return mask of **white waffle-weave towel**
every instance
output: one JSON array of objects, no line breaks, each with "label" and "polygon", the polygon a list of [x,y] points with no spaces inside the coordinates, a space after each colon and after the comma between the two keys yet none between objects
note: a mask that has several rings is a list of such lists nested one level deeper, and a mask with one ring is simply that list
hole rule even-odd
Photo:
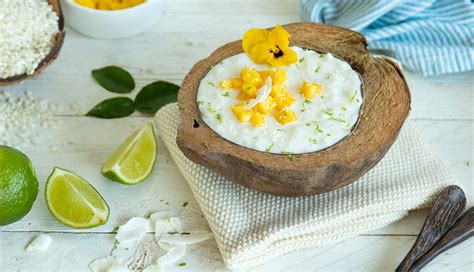
[{"label": "white waffle-weave towel", "polygon": [[156,113],[155,122],[158,133],[164,141],[180,171],[188,182],[214,234],[226,265],[232,269],[244,269],[257,266],[281,255],[297,249],[322,246],[336,243],[349,238],[387,225],[402,218],[411,210],[429,206],[438,192],[448,185],[457,183],[446,167],[441,163],[427,144],[408,124],[404,126],[397,140],[382,161],[359,180],[343,188],[321,195],[302,197],[280,197],[254,191],[228,180],[209,169],[187,159],[176,144],[176,134],[179,117],[177,104],[169,104]]}]

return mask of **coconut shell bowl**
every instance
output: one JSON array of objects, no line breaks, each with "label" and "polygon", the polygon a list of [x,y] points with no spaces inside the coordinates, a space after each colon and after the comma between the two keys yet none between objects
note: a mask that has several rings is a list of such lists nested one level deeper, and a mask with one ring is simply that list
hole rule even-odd
[{"label": "coconut shell bowl", "polygon": [[201,117],[196,102],[197,91],[201,80],[208,72],[212,66],[229,57],[243,52],[240,40],[229,43],[217,49],[208,57],[194,65],[183,81],[178,97],[180,108],[180,121],[177,133],[177,144],[187,158],[214,171],[230,180],[258,191],[283,196],[296,196],[313,195],[328,192],[350,184],[362,176],[381,160],[395,141],[410,110],[410,94],[405,78],[397,65],[389,60],[372,56],[367,49],[367,42],[361,34],[342,28],[323,24],[309,23],[296,23],[283,26],[291,35],[290,44],[322,53],[329,53],[349,63],[362,79],[362,93],[364,100],[358,122],[354,127],[351,134],[336,144],[320,151],[289,156],[262,152],[243,147],[226,140],[208,127]]},{"label": "coconut shell bowl", "polygon": [[0,78],[0,87],[5,86],[13,85],[27,79],[37,78],[58,56],[63,43],[65,37],[64,26],[64,20],[61,8],[58,0],[48,0],[53,9],[58,15],[58,23],[59,31],[55,38],[53,48],[52,46],[51,50],[38,65],[33,74],[22,74],[14,76],[7,78]]}]

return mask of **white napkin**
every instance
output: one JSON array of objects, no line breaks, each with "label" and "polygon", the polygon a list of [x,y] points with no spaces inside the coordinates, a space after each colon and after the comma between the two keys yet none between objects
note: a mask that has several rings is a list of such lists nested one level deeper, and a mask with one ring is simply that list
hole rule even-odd
[{"label": "white napkin", "polygon": [[431,149],[409,124],[404,125],[396,142],[381,162],[360,179],[352,184],[334,191],[320,195],[303,197],[280,197],[254,191],[228,180],[209,169],[188,160],[176,145],[176,135],[179,113],[175,103],[164,107],[156,114],[155,121],[158,133],[164,141],[179,169],[189,184],[213,231],[224,260],[227,266],[232,269],[244,269],[257,266],[281,255],[297,249],[322,246],[336,243],[365,232],[385,226],[404,217],[411,210],[429,206],[437,195],[445,186],[457,183],[447,168],[440,162]]}]

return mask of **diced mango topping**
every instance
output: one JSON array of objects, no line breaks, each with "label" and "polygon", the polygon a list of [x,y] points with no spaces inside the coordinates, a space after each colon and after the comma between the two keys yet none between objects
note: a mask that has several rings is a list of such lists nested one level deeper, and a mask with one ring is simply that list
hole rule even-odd
[{"label": "diced mango topping", "polygon": [[273,76],[275,72],[276,71],[270,70],[261,70],[263,71],[258,71],[258,72],[260,75],[263,81],[265,81],[269,76],[272,77],[272,81],[273,80]]},{"label": "diced mango topping", "polygon": [[276,84],[272,86],[271,96],[275,97],[283,94],[286,90],[286,84],[282,83],[284,84]]},{"label": "diced mango topping", "polygon": [[223,90],[228,90],[233,88],[232,85],[232,84],[231,80],[222,80],[219,84],[219,88]]},{"label": "diced mango topping", "polygon": [[240,122],[249,122],[253,113],[252,110],[248,110],[244,108],[245,104],[241,103],[235,105],[231,108],[234,114]]},{"label": "diced mango topping", "polygon": [[96,4],[95,2],[97,1],[91,0],[75,0],[76,3],[82,6],[89,8],[95,9],[96,8]]},{"label": "diced mango topping", "polygon": [[281,124],[284,125],[286,124],[297,120],[296,114],[292,111],[287,109],[277,109],[276,111],[275,109],[274,115],[275,119]]},{"label": "diced mango topping", "polygon": [[236,89],[238,90],[242,88],[243,83],[242,79],[238,78],[231,78],[233,79],[226,80],[222,80],[219,84],[219,88],[223,90]]},{"label": "diced mango topping", "polygon": [[[296,100],[286,88],[287,77],[285,69],[277,69],[257,71],[254,67],[244,67],[240,73],[240,77],[223,80],[219,83],[219,88],[223,90],[228,90],[233,89],[238,91],[237,99],[247,102],[241,103],[232,106],[231,110],[240,122],[249,122],[256,127],[261,127],[265,126],[265,116],[271,114],[282,125],[298,120],[296,114],[289,109],[295,102]],[[256,99],[258,91],[265,83],[268,77],[271,77],[271,91],[264,101],[257,104],[251,109],[247,105],[251,99]],[[300,88],[300,92],[302,96],[308,99],[312,98],[322,90],[319,84],[305,81]]]},{"label": "diced mango topping", "polygon": [[286,71],[282,69],[279,69],[275,71],[272,78],[272,82],[274,82],[276,84],[282,84],[286,83],[287,79]]},{"label": "diced mango topping", "polygon": [[248,101],[253,98],[247,95],[243,92],[239,92],[238,96],[237,94],[237,99],[245,101]]},{"label": "diced mango topping", "polygon": [[255,68],[248,67],[244,67],[241,72],[240,74],[242,81],[243,79],[244,84],[241,89],[244,89],[244,86],[247,84],[251,85],[258,89],[262,86],[264,82],[262,78]]},{"label": "diced mango topping", "polygon": [[255,127],[263,127],[265,124],[265,115],[258,112],[253,112],[251,116],[250,121]]},{"label": "diced mango topping", "polygon": [[117,10],[129,8],[143,3],[146,1],[144,0],[74,0],[76,3],[82,6],[93,9],[104,10]]},{"label": "diced mango topping", "polygon": [[321,85],[313,82],[304,81],[300,88],[300,92],[304,97],[308,99],[312,99],[315,95],[320,93],[321,91]]},{"label": "diced mango topping", "polygon": [[247,96],[251,98],[255,98],[257,91],[258,90],[256,86],[249,83],[244,83],[242,86],[242,92],[247,95]]},{"label": "diced mango topping", "polygon": [[235,78],[231,79],[231,81],[233,89],[241,89],[243,84],[243,80],[239,78]]},{"label": "diced mango topping", "polygon": [[285,91],[283,93],[275,97],[274,98],[274,99],[276,103],[276,107],[279,109],[287,108],[291,106],[296,100],[289,92]]},{"label": "diced mango topping", "polygon": [[256,104],[258,105],[254,107],[256,108],[256,110],[262,114],[268,115],[276,106],[277,105],[272,96],[268,96],[265,100],[264,102]]}]

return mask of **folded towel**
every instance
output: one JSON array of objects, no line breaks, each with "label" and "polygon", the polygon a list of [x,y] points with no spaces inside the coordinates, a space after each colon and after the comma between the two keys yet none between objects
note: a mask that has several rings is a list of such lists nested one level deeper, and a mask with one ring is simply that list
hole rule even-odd
[{"label": "folded towel", "polygon": [[334,191],[316,196],[294,197],[281,197],[254,191],[228,180],[209,169],[187,159],[176,144],[176,136],[179,113],[177,104],[169,104],[156,113],[155,121],[159,136],[163,139],[179,169],[189,184],[212,229],[226,265],[232,269],[243,269],[253,267],[296,249],[329,245],[389,224],[405,216],[409,210],[429,206],[438,192],[448,185],[455,184],[455,180],[445,166],[439,161],[430,148],[408,124],[404,126],[396,142],[381,162],[360,179],[352,184]]},{"label": "folded towel", "polygon": [[346,27],[363,33],[368,41],[369,49],[382,50],[382,53],[397,58],[409,69],[425,75],[433,75],[466,71],[474,69],[474,48],[473,44],[474,22],[474,4],[469,0],[460,1],[432,0],[404,1],[382,0],[300,0],[302,19],[306,21],[321,22]]}]

